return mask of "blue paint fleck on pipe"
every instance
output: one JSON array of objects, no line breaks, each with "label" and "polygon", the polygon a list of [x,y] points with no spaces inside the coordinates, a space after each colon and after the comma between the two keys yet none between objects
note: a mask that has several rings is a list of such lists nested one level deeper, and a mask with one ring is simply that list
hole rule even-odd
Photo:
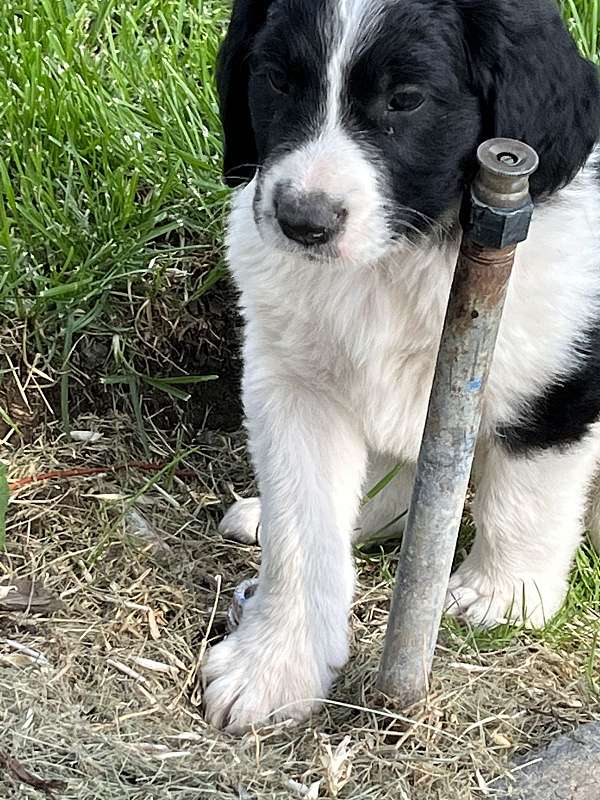
[{"label": "blue paint fleck on pipe", "polygon": [[475,378],[469,382],[468,387],[469,391],[476,391],[480,389],[482,384],[482,382],[481,378]]}]

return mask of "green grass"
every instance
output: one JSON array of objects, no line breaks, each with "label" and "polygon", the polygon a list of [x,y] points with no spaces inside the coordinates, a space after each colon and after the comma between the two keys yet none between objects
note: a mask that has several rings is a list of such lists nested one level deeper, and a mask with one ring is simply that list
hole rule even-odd
[{"label": "green grass", "polygon": [[560,0],[560,5],[569,30],[578,44],[583,55],[598,64],[600,63],[600,0]]},{"label": "green grass", "polygon": [[165,241],[177,241],[177,247],[204,238],[214,225],[223,194],[218,175],[219,137],[212,71],[224,15],[209,2],[191,3],[180,0],[62,2],[9,0],[4,4],[0,33],[0,71],[9,77],[0,87],[2,222],[0,303],[19,315],[40,316],[48,308],[92,308],[105,287],[147,265]]},{"label": "green grass", "polygon": [[9,488],[6,476],[6,467],[2,464],[0,464],[0,553],[4,550],[5,546],[6,532],[6,512],[8,504],[9,494]]},{"label": "green grass", "polygon": [[5,0],[0,21],[0,73],[7,78],[0,82],[0,314],[26,323],[31,348],[64,369],[79,331],[107,322],[113,297],[137,284],[158,295],[164,269],[187,256],[212,250],[218,239],[225,192],[220,181],[218,112],[213,84],[213,66],[225,19],[222,3],[182,0]]},{"label": "green grass", "polygon": [[[82,335],[91,330],[107,338],[119,334],[104,378],[117,384],[142,381],[127,352],[133,332],[133,315],[116,323],[112,315],[115,299],[136,293],[154,298],[165,291],[164,275],[173,265],[191,271],[195,259],[203,263],[201,292],[217,280],[223,271],[215,254],[220,239],[222,210],[226,195],[219,174],[220,136],[213,78],[215,57],[228,14],[224,0],[4,0],[0,22],[0,100],[0,313],[7,331],[15,319],[23,325],[26,352],[37,353],[44,369],[62,383],[62,418],[68,424],[71,386],[68,367]],[[598,61],[599,0],[561,0],[565,17],[584,54]],[[0,401],[0,416],[7,417]]]}]

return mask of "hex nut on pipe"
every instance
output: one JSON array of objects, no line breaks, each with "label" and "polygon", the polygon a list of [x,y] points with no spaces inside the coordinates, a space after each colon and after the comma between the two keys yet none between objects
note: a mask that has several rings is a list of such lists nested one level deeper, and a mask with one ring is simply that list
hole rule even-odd
[{"label": "hex nut on pipe", "polygon": [[516,140],[500,138],[484,142],[478,147],[477,156],[480,168],[471,188],[465,195],[461,209],[460,219],[464,234],[479,245],[497,250],[524,241],[527,237],[533,207],[528,190],[528,179],[538,166],[538,155],[532,148]]}]

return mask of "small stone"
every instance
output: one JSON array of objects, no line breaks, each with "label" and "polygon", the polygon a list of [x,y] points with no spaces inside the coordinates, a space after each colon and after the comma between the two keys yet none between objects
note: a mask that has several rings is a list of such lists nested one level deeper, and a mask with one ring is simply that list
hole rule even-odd
[{"label": "small stone", "polygon": [[579,726],[572,734],[559,736],[545,748],[529,753],[514,773],[514,782],[508,782],[500,789],[499,800],[561,800],[600,800],[600,721]]}]

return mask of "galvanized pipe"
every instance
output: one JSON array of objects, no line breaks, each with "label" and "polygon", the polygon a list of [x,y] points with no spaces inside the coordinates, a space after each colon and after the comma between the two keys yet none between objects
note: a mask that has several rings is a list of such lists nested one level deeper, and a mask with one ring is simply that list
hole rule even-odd
[{"label": "galvanized pipe", "polygon": [[408,518],[403,539],[378,682],[379,690],[405,708],[425,697],[427,689],[481,418],[483,397],[517,244],[526,238],[533,208],[528,189],[528,177],[538,166],[537,154],[525,144],[511,139],[494,139],[483,143],[478,150],[479,172],[464,200],[461,212],[463,235],[441,338]]}]

